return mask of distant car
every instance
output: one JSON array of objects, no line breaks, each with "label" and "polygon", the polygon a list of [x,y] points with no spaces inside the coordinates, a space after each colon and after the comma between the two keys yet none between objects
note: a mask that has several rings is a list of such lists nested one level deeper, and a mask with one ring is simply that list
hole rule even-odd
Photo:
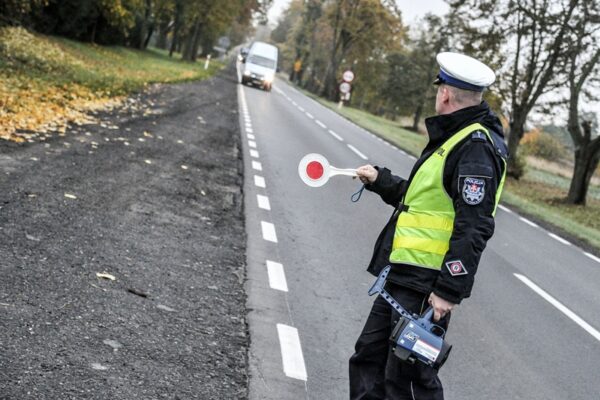
[{"label": "distant car", "polygon": [[267,91],[271,91],[273,81],[277,70],[278,56],[278,50],[275,46],[262,42],[254,42],[250,48],[244,64],[242,75],[242,84],[247,84],[258,85]]}]

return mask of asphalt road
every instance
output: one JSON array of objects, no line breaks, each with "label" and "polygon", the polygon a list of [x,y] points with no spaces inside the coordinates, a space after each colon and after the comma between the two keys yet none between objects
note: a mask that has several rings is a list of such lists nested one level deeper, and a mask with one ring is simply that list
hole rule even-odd
[{"label": "asphalt road", "polygon": [[[366,293],[374,279],[365,271],[377,235],[392,211],[374,194],[365,192],[358,203],[351,203],[350,196],[360,185],[348,177],[334,177],[322,188],[311,188],[303,184],[297,173],[298,162],[307,153],[321,153],[336,167],[347,168],[369,163],[386,166],[399,175],[407,177],[414,159],[306,97],[279,79],[270,93],[240,85],[238,91],[245,171],[245,202],[248,274],[247,284],[250,337],[250,399],[348,399],[347,362],[373,300]],[[448,400],[512,399],[543,400],[599,399],[600,341],[598,314],[600,303],[600,260],[544,230],[504,207],[498,211],[496,233],[483,256],[472,297],[464,301],[454,312],[448,338],[455,348],[441,373]]]},{"label": "asphalt road", "polygon": [[[229,68],[208,80],[172,85],[155,85],[127,100],[126,107],[96,114],[99,124],[70,127],[64,137],[57,135],[22,145],[0,142],[0,400],[76,400],[237,399],[247,397],[246,355],[249,342],[245,320],[243,211],[241,187],[242,181],[234,68]],[[99,277],[97,273],[110,273],[112,280]]]}]

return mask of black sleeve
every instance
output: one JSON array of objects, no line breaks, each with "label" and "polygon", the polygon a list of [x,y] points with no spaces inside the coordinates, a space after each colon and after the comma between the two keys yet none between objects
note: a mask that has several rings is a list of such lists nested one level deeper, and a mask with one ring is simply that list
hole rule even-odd
[{"label": "black sleeve", "polygon": [[407,181],[400,177],[391,174],[391,171],[387,168],[375,166],[378,171],[378,175],[375,181],[371,184],[364,185],[366,189],[379,194],[384,202],[396,208],[402,199],[407,188]]},{"label": "black sleeve", "polygon": [[462,147],[453,171],[448,176],[452,179],[447,187],[452,198],[455,211],[454,229],[450,240],[449,249],[442,264],[440,274],[434,286],[434,293],[443,298],[456,304],[470,295],[480,258],[488,240],[493,234],[495,226],[494,216],[496,192],[502,175],[502,166],[489,143],[478,141],[469,141]]}]

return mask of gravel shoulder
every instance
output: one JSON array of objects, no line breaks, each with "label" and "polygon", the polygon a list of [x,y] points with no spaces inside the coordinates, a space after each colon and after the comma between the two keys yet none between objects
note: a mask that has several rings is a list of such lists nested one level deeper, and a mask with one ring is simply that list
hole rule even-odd
[{"label": "gravel shoulder", "polygon": [[[125,108],[97,116],[103,124],[69,128],[65,136],[21,146],[4,142],[0,146],[0,399],[234,399],[247,397],[247,352],[249,339],[245,317],[245,243],[239,125],[234,66],[230,66],[213,78],[195,83],[155,86],[144,93],[133,97]],[[112,275],[115,280],[98,277],[97,272]]]}]

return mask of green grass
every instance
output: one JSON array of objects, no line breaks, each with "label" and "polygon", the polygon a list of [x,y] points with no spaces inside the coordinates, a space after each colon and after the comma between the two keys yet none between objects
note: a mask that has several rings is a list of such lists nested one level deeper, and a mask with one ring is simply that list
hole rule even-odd
[{"label": "green grass", "polygon": [[397,146],[418,157],[421,153],[422,149],[426,146],[428,139],[423,135],[405,129],[397,122],[392,121],[355,108],[345,106],[339,109],[337,103],[331,102],[323,99],[309,92],[302,90],[304,94],[314,99],[325,106],[331,109],[360,126],[378,135]]},{"label": "green grass", "polygon": [[155,49],[139,50],[122,47],[108,47],[79,42],[57,37],[50,37],[32,33],[20,28],[0,28],[0,138],[21,142],[38,134],[53,131],[63,132],[68,123],[85,121],[86,112],[104,108],[119,103],[119,97],[143,89],[147,84],[179,82],[204,79],[213,75],[225,65],[213,60],[208,69],[204,70],[204,59],[194,63],[181,61],[178,54],[170,59],[167,52]]},{"label": "green grass", "polygon": [[[569,185],[569,179],[538,169],[530,168],[527,173],[520,181],[508,180],[502,198],[504,202],[533,218],[544,222],[546,226],[555,226],[568,235],[588,244],[600,253],[600,187],[591,185],[588,197],[588,203],[585,207],[566,204],[563,200],[566,196]],[[418,157],[427,142],[427,137],[414,133],[403,128],[397,123],[351,107],[337,108],[337,104],[318,97],[311,93],[302,91],[307,95],[362,127],[372,132],[414,155]]]},{"label": "green grass", "polygon": [[61,83],[69,79],[91,89],[108,91],[114,94],[123,94],[140,89],[147,84],[166,82],[179,82],[203,79],[211,76],[224,65],[216,61],[211,61],[209,69],[204,70],[204,59],[194,63],[181,61],[176,53],[172,59],[166,51],[152,48],[144,51],[121,47],[106,47],[91,45],[60,38],[51,39],[64,50],[83,63],[69,65],[62,71],[67,72],[54,77]]}]

